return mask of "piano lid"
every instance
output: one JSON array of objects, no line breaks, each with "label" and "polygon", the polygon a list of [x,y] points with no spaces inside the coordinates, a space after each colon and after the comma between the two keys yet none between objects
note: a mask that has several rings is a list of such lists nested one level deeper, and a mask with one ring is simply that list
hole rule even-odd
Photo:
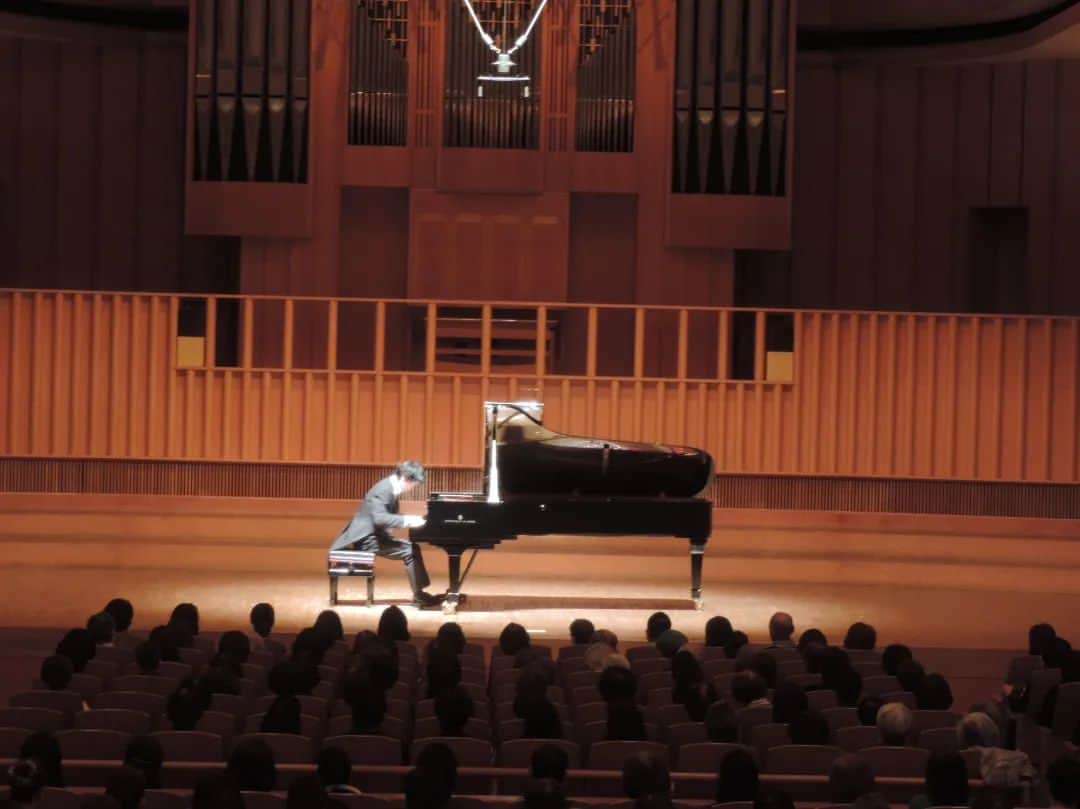
[{"label": "piano lid", "polygon": [[566,435],[545,427],[542,422],[543,404],[539,402],[488,402],[484,403],[485,422],[484,485],[488,500],[493,502],[517,494],[599,494],[613,496],[660,496],[683,497],[694,496],[703,490],[712,477],[712,457],[705,451],[691,447]]}]

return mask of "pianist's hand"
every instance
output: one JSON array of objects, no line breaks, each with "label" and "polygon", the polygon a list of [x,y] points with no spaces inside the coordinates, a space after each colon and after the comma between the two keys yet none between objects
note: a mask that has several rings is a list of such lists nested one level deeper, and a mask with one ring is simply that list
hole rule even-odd
[{"label": "pianist's hand", "polygon": [[405,526],[409,528],[418,528],[424,526],[426,522],[426,517],[419,515],[404,515]]}]

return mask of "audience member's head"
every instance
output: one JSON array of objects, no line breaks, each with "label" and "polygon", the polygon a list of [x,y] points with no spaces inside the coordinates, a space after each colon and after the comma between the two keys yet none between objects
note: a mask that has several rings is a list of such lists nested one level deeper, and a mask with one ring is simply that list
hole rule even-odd
[{"label": "audience member's head", "polygon": [[254,605],[250,610],[249,618],[252,628],[256,634],[265,639],[272,630],[275,623],[275,611],[272,605],[263,601]]},{"label": "audience member's head", "polygon": [[834,760],[829,772],[829,787],[830,799],[833,803],[842,804],[853,803],[859,796],[877,791],[873,770],[868,761],[854,754],[844,754]]},{"label": "audience member's head", "polygon": [[298,697],[290,695],[291,696],[278,696],[271,704],[265,713],[261,722],[260,731],[264,733],[279,733],[300,735],[302,731],[301,724],[301,706]]},{"label": "audience member's head", "polygon": [[820,630],[813,627],[802,632],[797,643],[797,648],[800,653],[805,656],[809,647],[813,646],[828,647],[827,636]]},{"label": "audience member's head", "polygon": [[531,641],[527,631],[523,626],[517,623],[511,622],[504,627],[499,635],[498,642],[499,649],[502,654],[512,657],[516,656],[522,650],[530,646]]},{"label": "audience member's head", "polygon": [[286,809],[320,809],[328,804],[328,798],[318,776],[312,773],[297,776],[291,783],[287,791],[286,804]]},{"label": "audience member's head", "polygon": [[1065,807],[1072,809],[1080,805],[1080,762],[1075,758],[1062,756],[1051,763],[1046,772],[1046,780],[1054,808]]},{"label": "audience member's head", "polygon": [[876,644],[877,638],[876,631],[873,626],[863,622],[855,622],[849,628],[844,639],[843,646],[845,649],[862,650],[873,650]]},{"label": "audience member's head", "polygon": [[795,809],[795,804],[790,794],[786,791],[777,787],[766,787],[759,790],[758,794],[753,803],[753,809]]},{"label": "audience member's head", "polygon": [[1047,623],[1038,623],[1031,626],[1028,633],[1028,642],[1029,654],[1039,656],[1043,656],[1050,648],[1057,635],[1053,626]]},{"label": "audience member's head", "polygon": [[108,602],[104,608],[104,612],[110,614],[113,619],[115,632],[120,633],[128,631],[133,620],[134,612],[131,602],[123,598],[114,598]]},{"label": "audience member's head", "polygon": [[617,654],[613,648],[604,643],[597,642],[593,642],[586,649],[583,658],[583,662],[587,669],[591,671],[600,672],[608,666],[607,662],[610,657]]},{"label": "audience member's head", "polygon": [[632,700],[636,697],[637,680],[633,672],[620,666],[608,666],[602,671],[597,683],[597,689],[603,699],[608,703],[619,700]]},{"label": "audience member's head", "polygon": [[199,623],[199,611],[195,604],[188,602],[184,602],[176,605],[170,615],[169,624],[183,629],[188,632],[193,636],[198,635],[200,630]]},{"label": "audience member's head", "polygon": [[646,638],[650,643],[654,643],[664,632],[672,627],[672,623],[670,618],[665,612],[656,612],[649,616],[646,626]]},{"label": "audience member's head", "polygon": [[884,674],[891,676],[896,676],[899,665],[904,661],[913,659],[913,654],[908,646],[901,644],[890,644],[883,649],[881,661]]},{"label": "audience member's head", "polygon": [[460,624],[450,621],[442,623],[437,631],[435,639],[441,648],[449,650],[455,655],[459,655],[464,652],[466,644],[466,638],[463,630]]},{"label": "audience member's head", "polygon": [[244,809],[244,800],[239,788],[230,776],[220,772],[212,772],[201,777],[195,784],[192,797],[192,809]]},{"label": "audience member's head", "polygon": [[732,632],[724,646],[724,654],[727,659],[735,659],[738,655],[740,650],[749,643],[748,635],[738,629]]},{"label": "audience member's head", "polygon": [[466,723],[473,717],[475,710],[473,700],[463,686],[457,685],[442,690],[435,696],[434,711],[443,736],[452,737],[465,736],[464,730]]},{"label": "audience member's head", "polygon": [[999,726],[989,715],[983,712],[970,712],[959,720],[956,726],[957,739],[959,744],[959,750],[973,747],[988,748],[1000,747],[1001,735]]},{"label": "audience member's head", "polygon": [[320,612],[315,621],[313,628],[329,639],[331,643],[344,640],[344,631],[341,619],[338,613],[333,610],[328,609]]},{"label": "audience member's head", "polygon": [[190,642],[190,635],[176,628],[165,625],[158,625],[150,631],[148,642],[158,646],[160,661],[180,662],[180,648]]},{"label": "audience member's head", "polygon": [[759,789],[759,773],[758,768],[751,754],[746,749],[737,749],[725,754],[719,768],[716,795],[716,803],[751,801],[756,799]]},{"label": "audience member's head", "polygon": [[353,721],[353,732],[357,734],[378,734],[387,712],[387,699],[385,690],[377,687],[362,669],[354,669],[348,674],[343,685],[343,697],[351,708]]},{"label": "audience member's head", "polygon": [[1044,667],[1049,668],[1054,668],[1063,669],[1065,666],[1072,651],[1072,647],[1068,640],[1060,636],[1057,636],[1049,642],[1048,647],[1043,654]]},{"label": "audience member's head", "polygon": [[949,710],[953,703],[953,696],[948,682],[941,674],[931,673],[925,677],[919,690],[916,694],[918,709],[923,710]]},{"label": "audience member's head", "polygon": [[158,673],[161,661],[161,648],[158,643],[151,641],[142,641],[135,648],[135,660],[140,674],[149,675],[155,675]]},{"label": "audience member's head", "polygon": [[114,798],[122,809],[138,809],[142,801],[147,785],[146,777],[141,770],[124,764],[119,768],[110,772],[107,778],[105,793]]},{"label": "audience member's head", "polygon": [[671,779],[668,767],[663,758],[651,752],[636,752],[627,757],[624,762],[622,776],[623,794],[632,799],[671,796]]},{"label": "audience member's head", "polygon": [[349,784],[351,780],[352,763],[348,752],[339,747],[328,747],[321,750],[317,758],[317,775],[323,789]]},{"label": "audience member's head", "polygon": [[75,673],[81,673],[89,661],[95,657],[96,651],[96,645],[90,631],[83,629],[72,629],[65,634],[58,644],[55,651],[56,655],[62,655],[70,660]]},{"label": "audience member's head", "polygon": [[205,691],[191,683],[183,684],[169,697],[166,707],[166,714],[174,730],[181,731],[193,731],[204,713],[208,706],[208,699]]},{"label": "audience member's head", "polygon": [[927,762],[925,782],[926,793],[932,806],[967,806],[970,801],[968,778],[965,761],[959,753],[933,753]]},{"label": "audience member's head", "polygon": [[568,804],[564,788],[562,782],[552,779],[533,779],[527,785],[523,794],[522,804],[523,809],[565,809]]},{"label": "audience member's head", "polygon": [[859,719],[859,724],[863,726],[876,726],[878,713],[880,709],[886,703],[877,695],[861,697],[856,707]]},{"label": "audience member's head", "polygon": [[913,720],[912,712],[905,704],[898,702],[893,702],[883,705],[877,712],[876,725],[881,733],[884,744],[891,746],[904,746],[911,731]]},{"label": "audience member's head", "polygon": [[776,684],[778,672],[778,665],[775,657],[767,652],[761,651],[753,654],[749,660],[749,669],[755,672],[765,681],[767,688],[773,688]]},{"label": "audience member's head", "polygon": [[267,674],[267,686],[271,693],[281,696],[308,694],[318,684],[319,676],[317,669],[313,666],[293,661],[287,660],[278,663],[271,667]]},{"label": "audience member's head", "polygon": [[801,745],[827,745],[831,743],[830,736],[830,727],[824,715],[819,711],[811,709],[801,712],[789,725],[789,734],[792,744]]},{"label": "audience member's head", "polygon": [[431,806],[437,807],[445,805],[450,799],[456,789],[457,783],[457,757],[447,745],[437,742],[432,742],[423,747],[416,759],[414,772],[419,772],[431,784],[434,791],[430,794],[437,799]]},{"label": "audience member's head", "polygon": [[670,658],[687,644],[688,640],[687,636],[683,633],[674,629],[667,629],[656,638],[655,644],[657,649],[663,657]]},{"label": "audience member's head", "polygon": [[575,645],[585,645],[590,643],[595,632],[595,628],[594,623],[584,618],[579,618],[572,621],[569,627],[569,631],[571,642]]},{"label": "audience member's head", "polygon": [[251,642],[246,634],[237,630],[224,632],[218,643],[218,654],[233,660],[242,665],[248,661],[251,649]]},{"label": "audience member's head", "polygon": [[32,733],[24,740],[19,753],[19,759],[32,759],[37,763],[45,778],[45,785],[51,787],[64,787],[63,764],[61,749],[57,740],[49,731],[37,731]]},{"label": "audience member's head", "polygon": [[[355,660],[354,667],[364,672],[370,679],[374,687],[384,690],[390,690],[399,679],[400,667],[396,644],[386,644],[376,639],[375,643],[363,644]],[[435,640],[441,645],[443,641]]]},{"label": "audience member's head", "polygon": [[306,627],[299,632],[293,642],[290,657],[292,661],[305,666],[316,667],[322,664],[324,655],[332,644],[331,640],[324,634],[312,627]]},{"label": "audience member's head", "polygon": [[115,630],[115,621],[110,613],[103,611],[90,616],[85,627],[90,633],[94,641],[95,645],[105,645],[112,644]]},{"label": "audience member's head", "polygon": [[562,721],[558,710],[554,704],[545,698],[540,700],[530,701],[522,707],[521,717],[523,721],[523,737],[534,739],[559,739],[563,737]]},{"label": "audience member's head", "polygon": [[732,678],[730,688],[732,697],[740,707],[744,707],[752,703],[765,698],[768,691],[768,687],[765,681],[757,672],[750,670],[745,670],[736,673]]},{"label": "audience member's head", "polygon": [[46,658],[42,663],[39,676],[41,680],[49,690],[58,691],[66,690],[70,684],[74,671],[71,661],[63,655],[53,655]]},{"label": "audience member's head", "polygon": [[445,788],[417,767],[415,767],[406,774],[404,781],[404,797],[405,809],[441,809],[449,804],[452,796]]},{"label": "audience member's head", "polygon": [[794,622],[792,616],[785,612],[776,612],[770,618],[768,627],[770,639],[773,643],[780,642],[790,642],[792,636],[794,632]]},{"label": "audience member's head", "polygon": [[384,641],[392,643],[410,641],[407,616],[397,605],[389,605],[381,614],[377,629],[377,636]]},{"label": "audience member's head", "polygon": [[18,805],[29,805],[35,801],[42,788],[46,785],[46,778],[44,770],[34,758],[20,758],[7,769],[7,783],[10,790],[10,798]]},{"label": "audience member's head", "polygon": [[615,700],[607,703],[607,714],[606,739],[627,741],[638,740],[642,741],[646,740],[646,730],[643,715],[633,700]]},{"label": "audience member's head", "polygon": [[459,657],[450,650],[442,647],[436,639],[428,647],[426,672],[427,690],[427,697],[432,698],[437,697],[440,692],[457,686],[461,683],[462,669]]},{"label": "audience member's head", "polygon": [[688,687],[702,681],[704,677],[704,671],[696,656],[688,649],[679,650],[672,658],[671,667],[672,680],[677,690],[681,687]]},{"label": "audience member's head", "polygon": [[601,643],[609,647],[613,650],[618,650],[619,641],[617,636],[612,630],[601,628],[595,631],[591,640],[592,643]]},{"label": "audience member's head", "polygon": [[730,620],[723,616],[714,616],[708,620],[705,626],[705,647],[721,647],[725,646],[731,635],[734,630]]},{"label": "audience member's head", "polygon": [[926,675],[923,666],[916,660],[912,659],[901,661],[897,667],[896,676],[902,690],[917,694],[920,692]]},{"label": "audience member's head", "polygon": [[530,764],[530,776],[534,779],[552,779],[560,782],[564,781],[569,767],[569,760],[568,755],[564,749],[552,744],[544,744],[534,749],[531,755]]},{"label": "audience member's head", "polygon": [[274,791],[276,783],[276,765],[272,749],[261,739],[245,739],[237,743],[229,757],[226,769],[228,773],[242,791]]},{"label": "audience member's head", "polygon": [[868,792],[858,796],[852,804],[852,809],[889,809],[890,805],[888,799],[880,792]]},{"label": "audience member's head", "polygon": [[706,713],[705,720],[706,734],[710,742],[729,743],[737,742],[738,728],[737,716],[735,706],[724,700],[718,700],[711,705]]},{"label": "audience member's head", "polygon": [[784,681],[777,686],[773,698],[773,723],[788,724],[809,707],[808,700],[805,690],[794,682]]},{"label": "audience member's head", "polygon": [[837,695],[838,705],[842,707],[855,707],[861,694],[862,688],[862,675],[852,667],[837,670],[831,680],[831,684]]},{"label": "audience member's head", "polygon": [[142,772],[146,780],[146,789],[161,789],[160,773],[164,758],[164,753],[160,742],[152,736],[140,735],[130,739],[126,746],[124,756],[124,764],[137,769]]}]

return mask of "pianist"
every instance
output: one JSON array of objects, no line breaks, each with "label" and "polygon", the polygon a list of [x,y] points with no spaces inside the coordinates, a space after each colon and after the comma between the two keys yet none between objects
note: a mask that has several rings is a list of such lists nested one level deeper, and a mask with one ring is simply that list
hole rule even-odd
[{"label": "pianist", "polygon": [[350,549],[375,553],[379,556],[403,561],[412,591],[412,605],[427,609],[441,604],[441,598],[425,592],[423,588],[431,583],[425,567],[420,547],[412,541],[392,536],[391,530],[424,526],[426,519],[419,515],[400,515],[398,504],[400,495],[409,491],[424,480],[424,470],[421,464],[409,460],[398,463],[393,474],[380,480],[368,490],[351,521],[332,543],[331,550]]}]

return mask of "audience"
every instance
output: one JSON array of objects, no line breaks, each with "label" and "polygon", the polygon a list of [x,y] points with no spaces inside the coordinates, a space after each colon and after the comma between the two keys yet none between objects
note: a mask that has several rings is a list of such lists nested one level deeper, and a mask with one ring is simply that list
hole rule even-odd
[{"label": "audience", "polygon": [[90,632],[85,629],[72,629],[65,634],[56,647],[55,653],[65,657],[70,661],[74,672],[79,673],[83,672],[87,663],[96,656],[96,645]]},{"label": "audience", "polygon": [[731,623],[728,618],[721,616],[714,616],[705,624],[705,637],[704,642],[706,647],[725,647],[734,631]]},{"label": "audience", "polygon": [[193,638],[199,635],[200,628],[199,623],[199,612],[196,605],[188,602],[176,604],[171,614],[168,625],[177,629],[189,635]]},{"label": "audience", "polygon": [[859,797],[876,791],[874,774],[869,762],[855,754],[846,754],[835,759],[829,770],[829,797],[832,802],[838,804],[851,804]]},{"label": "audience", "polygon": [[724,646],[724,651],[726,659],[735,659],[741,649],[749,643],[748,637],[744,632],[736,630],[732,632]]},{"label": "audience", "polygon": [[208,693],[204,691],[193,682],[189,681],[178,688],[170,697],[167,702],[166,715],[173,730],[182,731],[193,731],[209,706],[210,698]]},{"label": "audience", "polygon": [[883,705],[886,704],[881,697],[875,696],[860,697],[857,708],[859,719],[859,724],[863,726],[877,726],[877,721],[878,713]]},{"label": "audience", "polygon": [[592,638],[596,631],[593,623],[586,619],[579,618],[572,621],[569,627],[570,638],[573,645],[582,646],[587,645],[592,642]]},{"label": "audience", "polygon": [[417,757],[415,768],[406,776],[405,793],[407,809],[441,809],[449,804],[456,788],[457,774],[457,759],[452,750],[442,743],[434,742],[425,745]]},{"label": "audience", "polygon": [[348,752],[338,747],[328,747],[321,750],[317,758],[317,773],[319,781],[324,791],[328,794],[361,794],[361,790],[351,783],[352,762]]},{"label": "audience", "polygon": [[826,719],[820,711],[811,709],[803,711],[789,723],[789,734],[792,744],[799,745],[829,745],[831,741],[831,730]]},{"label": "audience", "polygon": [[35,761],[44,777],[46,787],[65,787],[61,750],[58,742],[52,734],[46,731],[37,731],[32,733],[24,740],[19,753],[19,759],[31,759]]},{"label": "audience", "polygon": [[228,759],[226,771],[241,791],[273,791],[276,787],[277,776],[274,756],[270,747],[261,739],[244,739],[236,744]]},{"label": "audience", "polygon": [[280,650],[270,647],[269,633],[273,630],[275,619],[275,612],[273,606],[268,603],[262,602],[254,605],[250,611],[249,618],[253,634],[250,638],[252,650],[276,653]]},{"label": "audience", "polygon": [[123,763],[142,772],[148,789],[161,789],[161,784],[160,772],[164,761],[164,753],[160,742],[154,736],[133,736],[128,743],[125,750]]},{"label": "audience", "polygon": [[10,791],[7,802],[0,799],[0,809],[7,807],[14,809],[18,807],[30,807],[35,805],[40,792],[46,785],[46,778],[45,773],[38,761],[32,758],[21,758],[9,767],[7,771],[7,784]]},{"label": "audience", "polygon": [[896,676],[902,690],[909,692],[916,695],[921,691],[923,683],[926,677],[923,667],[915,659],[908,659],[900,662],[897,667]]},{"label": "audience", "polygon": [[648,801],[650,805],[655,806],[655,801],[670,805],[672,785],[669,769],[664,759],[652,752],[637,752],[627,757],[623,765],[622,784],[624,795],[634,801],[636,806],[641,806],[643,802]]},{"label": "audience", "polygon": [[134,652],[138,674],[148,676],[159,676],[162,657],[160,644],[153,641],[143,641],[136,646]]},{"label": "audience", "polygon": [[565,809],[568,803],[562,782],[552,779],[533,779],[527,785],[522,798],[522,809]]},{"label": "audience", "polygon": [[747,670],[736,673],[732,679],[730,688],[733,699],[738,707],[748,707],[767,706],[771,704],[767,698],[768,687],[764,679],[754,671]]},{"label": "audience", "polygon": [[113,641],[115,645],[128,648],[133,647],[140,641],[129,633],[134,616],[133,606],[128,600],[121,598],[114,598],[106,604],[104,611],[112,617],[114,626]]},{"label": "audience", "polygon": [[290,695],[288,696],[278,696],[269,707],[263,716],[260,731],[264,733],[274,733],[302,735],[301,710],[300,702],[297,696]]},{"label": "audience", "polygon": [[657,649],[663,657],[670,659],[681,649],[687,644],[688,640],[685,634],[677,630],[668,628],[657,637],[655,645]]},{"label": "audience", "polygon": [[147,784],[144,774],[139,769],[126,765],[124,765],[110,773],[107,779],[105,793],[116,801],[121,809],[138,809],[142,801]]},{"label": "audience", "polygon": [[913,660],[913,655],[910,649],[906,645],[900,644],[890,644],[883,649],[881,661],[884,674],[891,676],[896,676],[899,665],[906,660]]},{"label": "audience", "polygon": [[815,628],[811,628],[804,631],[800,636],[797,645],[798,652],[805,657],[809,648],[813,646],[823,648],[828,646],[827,638],[824,633]]},{"label": "audience", "polygon": [[63,691],[67,689],[71,682],[74,671],[71,661],[67,657],[57,654],[46,658],[42,663],[38,677],[48,690],[57,691]]},{"label": "audience", "polygon": [[913,716],[911,711],[904,703],[892,702],[882,706],[877,713],[876,724],[881,734],[884,745],[893,746],[905,746],[912,728]]},{"label": "audience", "polygon": [[245,803],[237,783],[227,774],[215,772],[206,775],[197,781],[194,787],[192,798],[192,809],[245,809]]},{"label": "audience", "polygon": [[104,611],[95,614],[90,617],[87,622],[86,629],[90,634],[96,646],[115,646],[114,641],[115,623],[111,614]]},{"label": "audience", "polygon": [[410,638],[407,616],[397,605],[391,605],[382,612],[377,629],[377,636],[384,642],[391,644],[399,642],[408,642]]},{"label": "audience", "polygon": [[533,750],[530,760],[530,775],[532,779],[538,780],[547,779],[554,780],[560,783],[564,782],[569,765],[569,759],[565,750],[557,745],[546,744],[540,746]]},{"label": "audience", "polygon": [[932,673],[925,676],[919,689],[916,693],[918,710],[950,710],[953,704],[953,696],[949,684],[941,674]]},{"label": "audience", "polygon": [[877,639],[876,631],[873,626],[863,622],[856,622],[850,626],[844,638],[843,645],[844,649],[861,650],[874,650]]},{"label": "audience", "polygon": [[1080,760],[1068,757],[1060,757],[1048,766],[1046,773],[1046,780],[1051,800],[1051,809],[1076,809],[1080,804]]},{"label": "audience", "polygon": [[933,753],[927,762],[924,792],[913,797],[909,804],[909,809],[927,809],[933,806],[968,806],[970,797],[967,772],[964,760],[960,753]]},{"label": "audience", "polygon": [[706,714],[705,721],[705,730],[709,741],[723,743],[737,743],[738,725],[736,709],[730,702],[719,700],[712,704]]},{"label": "audience", "polygon": [[434,705],[434,711],[441,731],[440,735],[447,737],[461,737],[469,735],[466,731],[466,726],[473,717],[475,712],[474,702],[465,688],[459,685],[442,689],[435,698]]},{"label": "audience", "polygon": [[776,688],[773,698],[773,711],[772,722],[777,723],[788,724],[809,708],[808,700],[805,690],[796,684],[789,681],[784,681]]},{"label": "audience", "polygon": [[778,647],[792,648],[794,645],[791,639],[794,632],[794,621],[791,615],[785,612],[777,612],[771,616],[768,627],[771,646]]},{"label": "audience", "polygon": [[719,768],[715,799],[716,803],[740,801],[755,801],[759,790],[759,771],[752,755],[746,749],[737,749],[725,754]]},{"label": "audience", "polygon": [[646,631],[646,638],[649,643],[655,643],[660,636],[666,631],[672,628],[672,623],[670,618],[665,612],[655,612],[647,618]]},{"label": "audience", "polygon": [[514,657],[521,651],[529,647],[531,642],[528,632],[521,624],[511,622],[507,624],[502,630],[498,639],[499,650],[503,655]]}]

